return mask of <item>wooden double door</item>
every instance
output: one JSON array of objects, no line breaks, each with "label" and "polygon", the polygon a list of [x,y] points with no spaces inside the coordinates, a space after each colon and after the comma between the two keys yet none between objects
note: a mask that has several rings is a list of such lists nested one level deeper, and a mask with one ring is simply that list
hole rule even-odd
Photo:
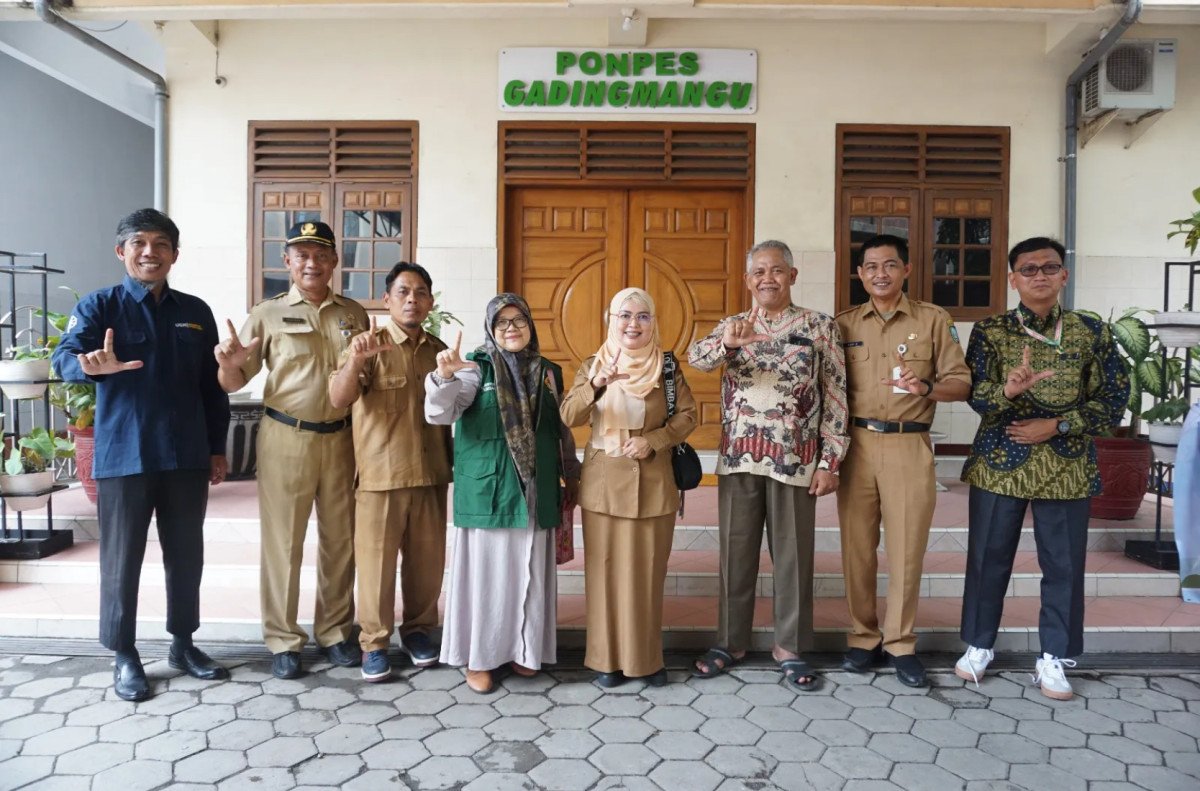
[{"label": "wooden double door", "polygon": [[[595,353],[607,336],[603,319],[613,294],[631,285],[645,289],[654,298],[663,348],[676,352],[699,406],[699,426],[690,441],[696,448],[716,449],[720,434],[720,371],[704,374],[686,365],[687,350],[694,341],[708,334],[719,320],[742,309],[748,298],[743,279],[746,238],[746,196],[742,189],[617,189],[512,187],[505,196],[503,288],[522,294],[528,301],[537,324],[542,354],[563,366],[568,387],[583,360]],[[586,441],[587,428],[576,433],[578,441]]]}]

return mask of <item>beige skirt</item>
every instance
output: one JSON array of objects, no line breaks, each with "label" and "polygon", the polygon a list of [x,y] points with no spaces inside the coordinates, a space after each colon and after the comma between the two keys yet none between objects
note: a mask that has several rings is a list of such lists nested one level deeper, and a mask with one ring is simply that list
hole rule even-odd
[{"label": "beige skirt", "polygon": [[664,585],[675,523],[675,514],[641,519],[625,519],[585,510],[582,514],[584,544],[587,630],[586,666],[600,672],[622,671],[628,677],[648,676],[664,667],[662,647],[662,610]]}]

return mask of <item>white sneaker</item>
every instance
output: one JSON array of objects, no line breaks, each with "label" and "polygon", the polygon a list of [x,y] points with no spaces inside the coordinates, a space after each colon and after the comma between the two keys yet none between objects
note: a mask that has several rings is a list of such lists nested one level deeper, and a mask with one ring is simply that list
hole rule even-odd
[{"label": "white sneaker", "polygon": [[955,674],[961,678],[974,681],[978,687],[980,678],[985,672],[987,667],[994,657],[994,650],[969,646],[966,652],[957,662],[955,666]]},{"label": "white sneaker", "polygon": [[1043,653],[1043,657],[1037,660],[1033,682],[1039,686],[1044,696],[1057,700],[1070,700],[1073,696],[1073,690],[1065,675],[1064,666],[1069,668],[1075,667],[1077,663],[1073,660],[1054,657]]}]

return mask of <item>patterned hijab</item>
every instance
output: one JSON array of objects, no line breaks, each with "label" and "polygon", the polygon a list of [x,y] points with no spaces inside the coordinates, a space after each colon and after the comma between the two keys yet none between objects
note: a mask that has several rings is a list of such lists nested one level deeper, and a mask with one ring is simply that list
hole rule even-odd
[{"label": "patterned hijab", "polygon": [[[654,301],[646,291],[638,288],[627,288],[615,294],[609,306],[608,331],[606,341],[597,352],[589,373],[592,378],[604,367],[617,359],[619,373],[627,374],[629,378],[616,381],[608,386],[596,406],[598,418],[592,445],[603,448],[609,456],[620,456],[623,444],[630,436],[630,430],[643,428],[645,421],[645,398],[661,384],[664,361]],[[653,318],[647,329],[651,334],[650,343],[638,350],[628,350],[622,344],[616,314],[627,309],[630,313],[649,312]]]},{"label": "patterned hijab", "polygon": [[[490,358],[495,372],[497,396],[507,443],[523,487],[528,491],[534,476],[535,460],[535,433],[542,369],[537,332],[527,303],[521,296],[511,293],[502,293],[491,299],[486,308],[484,342],[482,349]],[[493,334],[498,315],[502,309],[510,305],[517,307],[529,323],[530,341],[525,348],[517,352],[506,351],[497,344]]]}]

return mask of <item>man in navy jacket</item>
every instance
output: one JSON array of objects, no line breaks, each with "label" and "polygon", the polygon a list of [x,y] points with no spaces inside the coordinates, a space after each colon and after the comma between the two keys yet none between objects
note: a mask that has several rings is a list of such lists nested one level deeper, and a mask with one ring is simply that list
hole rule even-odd
[{"label": "man in navy jacket", "polygon": [[199,625],[199,592],[203,561],[203,527],[209,485],[221,482],[228,471],[225,450],[229,413],[229,399],[217,382],[217,365],[210,351],[219,339],[212,310],[199,298],[170,289],[166,279],[178,256],[179,229],[169,217],[153,209],[141,209],[122,219],[117,228],[116,253],[128,272],[120,284],[92,292],[80,300],[51,359],[62,380],[97,384],[95,476],[98,489],[101,567],[100,643],[116,652],[114,690],[121,699],[136,701],[150,697],[150,689],[135,646],[139,578],[152,514],[156,516],[166,581],[167,629],[173,636],[168,663],[199,679],[226,679],[229,673],[192,644],[192,635]]}]

